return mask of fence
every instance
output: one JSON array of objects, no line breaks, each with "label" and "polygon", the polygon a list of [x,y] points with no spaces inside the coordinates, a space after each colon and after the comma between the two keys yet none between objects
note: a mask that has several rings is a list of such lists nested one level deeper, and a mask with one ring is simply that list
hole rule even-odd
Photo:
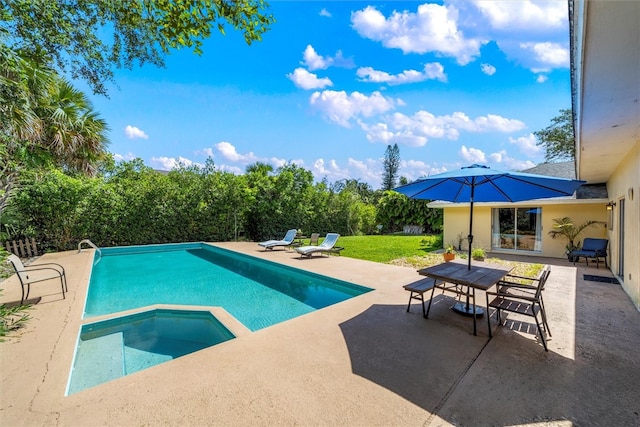
[{"label": "fence", "polygon": [[28,258],[38,256],[38,251],[36,242],[34,238],[30,239],[30,240],[25,238],[24,241],[20,240],[16,241],[7,241],[4,245],[7,251],[21,258]]}]

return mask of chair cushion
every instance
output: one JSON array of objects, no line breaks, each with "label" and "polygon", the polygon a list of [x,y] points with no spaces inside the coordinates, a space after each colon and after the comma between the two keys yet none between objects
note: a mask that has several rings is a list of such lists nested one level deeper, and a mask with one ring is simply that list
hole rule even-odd
[{"label": "chair cushion", "polygon": [[595,257],[597,256],[597,252],[592,250],[575,250],[570,253],[570,255],[574,256],[591,257]]}]

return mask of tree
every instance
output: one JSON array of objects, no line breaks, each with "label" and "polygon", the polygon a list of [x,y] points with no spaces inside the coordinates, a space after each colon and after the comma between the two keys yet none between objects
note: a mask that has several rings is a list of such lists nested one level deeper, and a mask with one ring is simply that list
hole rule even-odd
[{"label": "tree", "polygon": [[382,190],[389,190],[393,189],[396,185],[399,167],[400,165],[400,155],[398,145],[394,144],[394,146],[388,145],[385,152],[385,156],[383,161],[383,165],[384,169],[382,181]]},{"label": "tree", "polygon": [[96,171],[98,163],[106,157],[107,131],[106,123],[93,110],[86,96],[60,77],[54,70],[22,52],[16,52],[0,44],[0,218],[6,218],[4,210],[10,198],[18,187],[21,173],[29,168],[56,165],[67,170],[91,175]]},{"label": "tree", "polygon": [[98,162],[106,155],[107,135],[108,127],[105,121],[94,111],[91,103],[84,93],[75,89],[71,84],[59,78],[57,83],[47,100],[47,103],[36,109],[44,125],[44,131],[38,144],[53,156],[54,162],[70,170],[89,175],[95,174]]},{"label": "tree", "polygon": [[337,181],[331,186],[331,190],[337,193],[340,193],[344,191],[349,191],[359,196],[360,200],[366,203],[372,203],[373,199],[374,191],[368,183],[362,182],[357,179],[346,179]]},{"label": "tree", "polygon": [[575,147],[573,121],[571,109],[561,109],[559,115],[553,118],[550,125],[544,129],[532,133],[538,138],[537,145],[544,147],[545,151],[545,161],[548,162],[556,160],[573,160],[575,157]]},{"label": "tree", "polygon": [[8,36],[12,43],[9,47],[15,50],[26,49],[32,56],[52,62],[62,73],[71,72],[71,77],[85,79],[95,93],[106,94],[105,82],[113,80],[113,68],[124,67],[130,69],[136,62],[141,66],[147,62],[161,67],[165,64],[163,58],[171,49],[190,48],[197,54],[201,54],[203,40],[209,37],[214,26],[223,34],[227,25],[242,32],[247,44],[261,40],[261,36],[275,20],[271,15],[266,13],[269,4],[263,0],[67,0],[56,1],[35,0],[0,0],[0,33]]}]

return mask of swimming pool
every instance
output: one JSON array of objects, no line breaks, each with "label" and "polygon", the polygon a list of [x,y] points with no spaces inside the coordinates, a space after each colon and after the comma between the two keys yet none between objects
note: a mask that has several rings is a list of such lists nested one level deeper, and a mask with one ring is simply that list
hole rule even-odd
[{"label": "swimming pool", "polygon": [[[80,329],[66,393],[68,395],[173,359],[235,338],[234,334],[211,312],[201,312],[202,307],[221,308],[250,330],[255,331],[331,305],[368,292],[372,289],[201,243],[174,244],[105,248],[95,254],[83,317],[86,321]],[[159,305],[182,306],[199,306],[198,310],[170,310],[148,308]],[[99,320],[91,322],[95,316],[100,316]]]},{"label": "swimming pool", "polygon": [[258,330],[334,304],[368,292],[372,289],[202,243],[176,244],[104,248],[99,262],[93,266],[90,283],[85,304],[84,318],[89,318],[157,304],[211,306],[221,307],[252,331]]}]

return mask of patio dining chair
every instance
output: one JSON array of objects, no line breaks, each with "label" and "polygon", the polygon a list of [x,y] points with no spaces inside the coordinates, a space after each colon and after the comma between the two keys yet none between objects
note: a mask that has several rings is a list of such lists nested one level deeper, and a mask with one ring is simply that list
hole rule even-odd
[{"label": "patio dining chair", "polygon": [[65,270],[60,264],[52,263],[42,263],[24,266],[20,258],[12,254],[7,259],[12,265],[20,281],[22,294],[20,305],[22,305],[28,298],[31,284],[54,279],[60,279],[63,298],[65,298],[65,291],[68,291]]},{"label": "patio dining chair", "polygon": [[542,315],[546,314],[544,307],[544,301],[543,296],[547,278],[550,274],[550,265],[545,265],[536,277],[525,276],[512,274],[508,274],[498,283],[498,287],[502,292],[509,293],[517,293],[534,296],[538,286],[538,282],[542,281],[542,287],[540,295],[540,303],[542,310]]},{"label": "patio dining chair", "polygon": [[[550,273],[549,265],[545,267],[538,278],[530,278],[513,275],[506,277],[512,279],[517,278],[530,280],[532,284],[527,284],[504,280],[498,283],[496,292],[486,292],[487,306],[487,310],[495,307],[499,324],[502,324],[501,313],[503,311],[512,312],[531,317],[535,320],[536,326],[545,350],[548,351],[545,334],[551,335],[549,327],[542,297],[542,292]],[[487,319],[490,339],[492,336],[490,314],[487,312]],[[542,318],[538,321],[538,313]]]}]

